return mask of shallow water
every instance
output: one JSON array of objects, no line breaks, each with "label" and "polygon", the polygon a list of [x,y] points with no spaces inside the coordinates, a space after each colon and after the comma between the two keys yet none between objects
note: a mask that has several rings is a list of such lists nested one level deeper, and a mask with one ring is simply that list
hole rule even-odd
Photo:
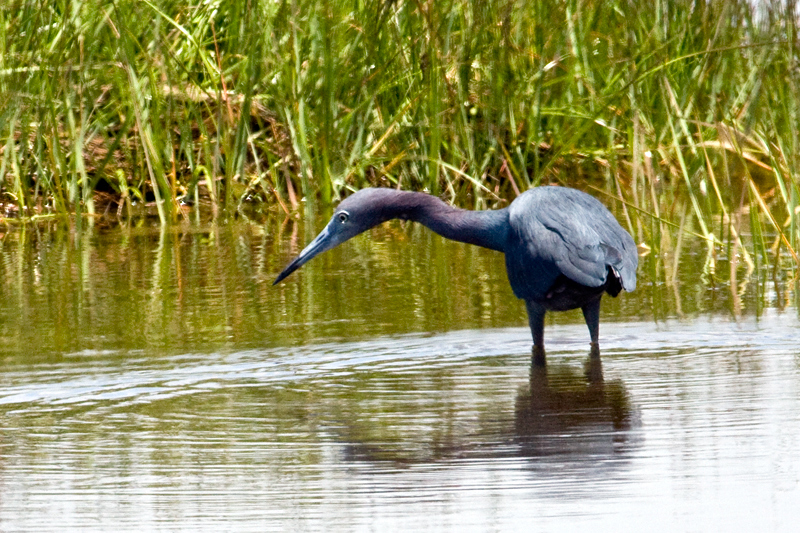
[{"label": "shallow water", "polygon": [[800,319],[783,286],[756,282],[734,294],[701,278],[702,258],[687,256],[678,285],[662,282],[654,258],[643,258],[638,292],[605,302],[601,327],[602,365],[588,358],[588,334],[579,313],[556,314],[546,325],[547,371],[530,367],[530,336],[522,307],[508,289],[499,254],[441,240],[415,228],[394,224],[311,262],[277,288],[271,279],[314,231],[276,225],[263,227],[243,224],[155,233],[145,228],[107,231],[10,234],[3,237],[0,321],[0,527],[3,531],[212,530],[547,530],[794,531],[800,518]]}]

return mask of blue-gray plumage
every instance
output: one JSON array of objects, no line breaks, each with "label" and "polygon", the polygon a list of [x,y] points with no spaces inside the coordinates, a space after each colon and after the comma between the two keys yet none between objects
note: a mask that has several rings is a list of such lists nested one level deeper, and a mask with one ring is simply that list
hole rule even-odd
[{"label": "blue-gray plumage", "polygon": [[635,290],[638,259],[635,243],[629,233],[622,228],[610,212],[594,197],[572,188],[545,186],[532,189],[519,196],[507,208],[487,211],[472,211],[455,208],[429,194],[374,188],[361,190],[340,203],[326,227],[276,278],[275,285],[315,256],[377,225],[394,218],[416,221],[448,239],[474,244],[504,253],[509,281],[515,295],[526,302],[534,344],[534,362],[544,363],[543,327],[545,311],[581,308],[590,331],[592,354],[599,354],[598,335],[600,301],[604,291],[615,297],[621,290]]}]

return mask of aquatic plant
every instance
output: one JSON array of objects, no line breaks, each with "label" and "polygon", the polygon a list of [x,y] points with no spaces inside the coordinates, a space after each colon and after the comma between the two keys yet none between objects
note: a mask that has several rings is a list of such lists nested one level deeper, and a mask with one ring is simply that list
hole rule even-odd
[{"label": "aquatic plant", "polygon": [[747,268],[797,265],[799,132],[798,15],[793,3],[737,0],[632,2],[538,1],[441,2],[301,0],[282,1],[60,0],[44,4],[30,0],[9,0],[0,9],[0,174],[5,215],[19,220],[68,214],[131,217],[141,205],[152,207],[165,225],[192,211],[197,218],[226,216],[251,204],[292,213],[303,199],[328,205],[351,190],[374,184],[428,191],[470,208],[502,206],[522,190],[543,183],[567,184],[591,191],[614,209],[640,242],[657,251],[680,251],[683,233],[697,235],[708,243],[708,276],[714,276],[716,254],[735,254]]}]

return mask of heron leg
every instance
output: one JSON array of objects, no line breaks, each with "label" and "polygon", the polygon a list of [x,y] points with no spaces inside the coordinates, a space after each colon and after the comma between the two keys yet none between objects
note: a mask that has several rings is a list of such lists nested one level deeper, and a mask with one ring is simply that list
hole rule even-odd
[{"label": "heron leg", "polygon": [[599,297],[584,305],[582,308],[583,314],[590,333],[591,343],[591,356],[599,356],[599,324],[600,306],[601,298]]},{"label": "heron leg", "polygon": [[529,323],[533,338],[532,361],[533,365],[538,366],[545,366],[544,336],[544,317],[546,311],[544,307],[532,301],[526,301]]}]

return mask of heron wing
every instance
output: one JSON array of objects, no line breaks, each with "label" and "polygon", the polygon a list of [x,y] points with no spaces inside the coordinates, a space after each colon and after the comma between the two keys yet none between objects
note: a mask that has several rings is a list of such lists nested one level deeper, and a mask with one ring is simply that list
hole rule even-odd
[{"label": "heron wing", "polygon": [[511,259],[507,257],[510,279],[518,297],[542,298],[560,273],[584,286],[597,287],[605,284],[609,265],[618,274],[625,290],[633,290],[636,282],[635,270],[638,259],[633,240],[604,206],[591,196],[576,190],[558,187],[539,187],[524,194],[512,204],[509,215],[511,226],[518,240]]}]

